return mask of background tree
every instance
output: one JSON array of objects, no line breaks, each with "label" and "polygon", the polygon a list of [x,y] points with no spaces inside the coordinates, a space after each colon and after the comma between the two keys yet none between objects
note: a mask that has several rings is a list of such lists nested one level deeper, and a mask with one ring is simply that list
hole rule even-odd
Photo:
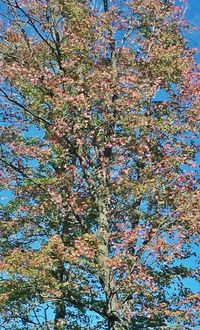
[{"label": "background tree", "polygon": [[[2,190],[12,191],[12,199],[0,208],[1,262],[1,329],[108,329],[112,330],[139,329],[190,329],[198,324],[198,296],[184,286],[183,278],[197,277],[196,250],[198,235],[198,190],[195,157],[198,132],[196,119],[199,105],[198,93],[199,89],[197,67],[182,35],[184,24],[181,8],[175,7],[171,0],[138,0],[107,3],[107,0],[91,3],[85,1],[45,0],[1,0],[1,87],[1,153],[0,158]],[[190,262],[186,268],[185,260]]]}]

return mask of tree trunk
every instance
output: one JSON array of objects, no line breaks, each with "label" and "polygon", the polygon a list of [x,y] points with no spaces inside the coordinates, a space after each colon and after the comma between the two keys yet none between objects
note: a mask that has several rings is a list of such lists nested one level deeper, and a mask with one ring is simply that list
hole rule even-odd
[{"label": "tree trunk", "polygon": [[[65,326],[66,324],[65,319],[66,313],[64,300],[62,299],[63,297],[61,296],[59,301],[57,303],[56,301],[55,311],[54,328],[54,330],[65,330]],[[57,269],[57,278],[62,284],[64,277],[64,267],[62,262],[61,262]]]},{"label": "tree trunk", "polygon": [[57,303],[55,311],[54,329],[55,330],[64,330],[65,328],[65,306],[63,302],[58,302],[60,303]]},{"label": "tree trunk", "polygon": [[120,319],[120,315],[118,309],[118,303],[117,292],[114,281],[112,272],[107,262],[109,255],[109,226],[108,219],[109,199],[109,195],[105,192],[104,196],[98,198],[99,217],[98,226],[98,238],[99,242],[98,261],[101,281],[104,288],[105,293],[107,301],[107,311],[106,311],[108,323],[108,330],[129,330],[129,321],[124,319]]}]

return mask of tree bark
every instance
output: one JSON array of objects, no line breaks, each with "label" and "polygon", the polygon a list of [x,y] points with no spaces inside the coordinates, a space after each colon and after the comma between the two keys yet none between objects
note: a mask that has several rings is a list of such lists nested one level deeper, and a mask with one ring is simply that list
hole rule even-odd
[{"label": "tree bark", "polygon": [[[56,301],[55,311],[54,328],[54,330],[65,330],[65,320],[66,312],[64,300],[62,296],[61,296],[59,301],[57,303]],[[61,262],[57,269],[57,279],[62,283],[64,279],[64,267],[62,262]]]},{"label": "tree bark", "polygon": [[65,328],[65,306],[63,302],[58,302],[60,303],[57,303],[55,310],[55,315],[54,326],[54,330],[64,330]]},{"label": "tree bark", "polygon": [[109,214],[110,196],[106,186],[106,170],[104,170],[101,177],[103,188],[104,193],[98,195],[98,207],[99,211],[98,226],[98,239],[99,243],[98,248],[98,262],[101,281],[105,292],[107,303],[107,311],[106,311],[108,323],[108,330],[125,330],[129,329],[129,324],[128,320],[121,319],[119,313],[117,291],[116,289],[112,271],[110,267],[107,262],[109,258],[109,222],[108,218]]}]

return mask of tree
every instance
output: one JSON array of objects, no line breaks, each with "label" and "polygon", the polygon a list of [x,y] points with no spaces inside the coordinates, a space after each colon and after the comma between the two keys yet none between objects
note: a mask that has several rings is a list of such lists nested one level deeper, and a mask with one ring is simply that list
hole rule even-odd
[{"label": "tree", "polygon": [[172,0],[134,0],[109,3],[105,0],[93,3],[73,0],[1,0],[1,83],[0,87],[1,113],[1,153],[0,158],[2,191],[13,192],[9,202],[1,204],[0,212],[1,262],[0,311],[1,329],[107,329],[111,330],[140,329],[190,329],[198,324],[197,310],[198,296],[184,285],[184,278],[197,278],[196,247],[198,240],[198,189],[195,159],[198,133],[197,116],[199,104],[198,94],[199,90],[197,67],[193,58],[193,51],[187,47],[182,32],[186,26],[180,7],[175,7]]}]

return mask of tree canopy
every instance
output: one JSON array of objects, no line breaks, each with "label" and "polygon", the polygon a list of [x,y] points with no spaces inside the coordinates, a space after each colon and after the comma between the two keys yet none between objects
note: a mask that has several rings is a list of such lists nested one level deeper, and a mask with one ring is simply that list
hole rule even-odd
[{"label": "tree canopy", "polygon": [[98,329],[102,330],[191,329],[198,325],[198,295],[184,285],[184,278],[198,279],[197,258],[199,203],[199,196],[196,158],[199,123],[199,85],[198,67],[193,57],[194,51],[188,48],[183,32],[188,27],[181,8],[176,6],[172,0],[87,1],[83,0],[0,0],[2,9],[0,27],[0,175],[1,191],[10,195],[9,202],[2,202],[0,208],[0,325],[1,329],[30,329],[63,330]]}]

